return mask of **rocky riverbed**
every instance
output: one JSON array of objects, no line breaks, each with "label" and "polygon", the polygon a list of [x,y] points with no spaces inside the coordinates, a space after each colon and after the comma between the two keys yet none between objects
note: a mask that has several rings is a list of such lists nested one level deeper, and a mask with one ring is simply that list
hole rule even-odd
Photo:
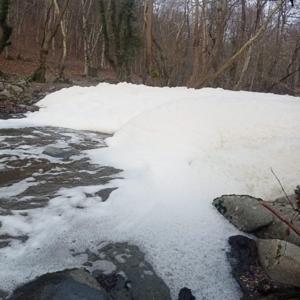
[{"label": "rocky riverbed", "polygon": [[45,96],[46,92],[42,87],[38,87],[38,85],[29,83],[26,79],[17,79],[12,77],[7,79],[0,78],[0,119],[19,118],[23,116],[23,114],[29,111],[35,111],[39,108],[34,104]]},{"label": "rocky riverbed", "polygon": [[36,103],[47,95],[61,89],[73,86],[74,85],[83,86],[87,86],[96,85],[100,82],[98,80],[90,78],[88,79],[82,78],[78,80],[62,82],[57,82],[39,83],[30,81],[29,78],[25,78],[12,75],[7,75],[0,77],[0,119],[22,118],[26,112],[31,112],[36,111],[40,108],[34,104]]}]

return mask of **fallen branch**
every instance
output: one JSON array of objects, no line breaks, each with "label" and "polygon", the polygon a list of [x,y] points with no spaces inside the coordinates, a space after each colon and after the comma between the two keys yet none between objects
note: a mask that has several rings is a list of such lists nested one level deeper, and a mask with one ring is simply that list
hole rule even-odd
[{"label": "fallen branch", "polygon": [[285,224],[293,231],[299,236],[300,236],[300,229],[295,226],[283,217],[275,210],[271,207],[265,202],[261,202],[261,205],[267,209],[282,222]]}]

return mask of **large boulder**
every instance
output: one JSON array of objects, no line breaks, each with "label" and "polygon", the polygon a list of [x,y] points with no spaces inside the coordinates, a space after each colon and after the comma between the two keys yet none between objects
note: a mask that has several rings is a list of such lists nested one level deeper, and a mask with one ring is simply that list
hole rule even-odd
[{"label": "large boulder", "polygon": [[234,225],[239,229],[245,232],[250,233],[256,232],[258,230],[271,224],[274,219],[272,213],[262,206],[261,203],[262,200],[260,199],[245,195],[224,195],[224,196],[217,198],[213,201],[213,204],[222,215],[226,218]]},{"label": "large boulder", "polygon": [[270,277],[278,282],[295,286],[300,288],[300,247],[297,246],[282,240],[261,240],[263,239],[257,241],[258,250],[260,262]]}]

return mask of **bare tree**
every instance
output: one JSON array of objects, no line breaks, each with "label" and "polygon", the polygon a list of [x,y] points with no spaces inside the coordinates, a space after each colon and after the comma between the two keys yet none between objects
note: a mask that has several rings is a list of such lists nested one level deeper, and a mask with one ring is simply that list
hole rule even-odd
[{"label": "bare tree", "polygon": [[46,66],[47,58],[52,41],[56,34],[61,24],[64,15],[69,3],[69,0],[66,0],[62,9],[59,9],[59,14],[54,14],[55,16],[53,24],[51,24],[51,16],[55,9],[54,0],[48,0],[49,4],[46,13],[45,21],[44,26],[43,35],[40,52],[39,61],[39,65],[33,74],[31,78],[33,81],[42,82],[46,82]]},{"label": "bare tree", "polygon": [[152,41],[153,31],[153,14],[154,0],[145,0],[144,7],[144,32],[145,42],[144,49],[145,69],[143,79],[143,83],[147,83],[149,75],[151,78],[152,66],[152,49],[153,45]]},{"label": "bare tree", "polygon": [[0,55],[4,49],[10,44],[9,40],[12,32],[12,28],[7,24],[7,20],[9,8],[9,0],[0,0]]}]

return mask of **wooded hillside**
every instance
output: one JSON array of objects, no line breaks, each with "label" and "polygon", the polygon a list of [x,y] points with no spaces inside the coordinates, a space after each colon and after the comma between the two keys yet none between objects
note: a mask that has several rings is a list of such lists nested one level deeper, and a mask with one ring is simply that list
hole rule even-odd
[{"label": "wooded hillside", "polygon": [[300,1],[292,1],[242,0],[63,0],[0,0],[0,45],[4,50],[1,55],[1,71],[31,75],[33,80],[40,81],[57,78],[62,81],[73,76],[98,76],[103,80],[142,82],[151,85],[186,86],[199,88],[204,86],[221,87],[229,89],[285,93],[300,95]]}]

